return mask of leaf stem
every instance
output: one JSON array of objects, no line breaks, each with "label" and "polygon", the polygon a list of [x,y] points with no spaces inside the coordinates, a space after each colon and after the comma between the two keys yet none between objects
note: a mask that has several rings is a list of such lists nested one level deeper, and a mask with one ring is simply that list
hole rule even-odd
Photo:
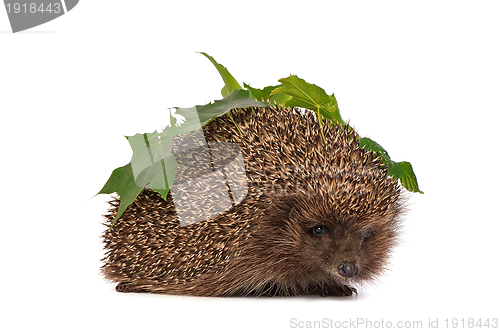
[{"label": "leaf stem", "polygon": [[229,111],[227,114],[233,123],[236,127],[238,131],[242,136],[243,134],[242,132],[232,117]]},{"label": "leaf stem", "polygon": [[149,142],[149,139],[146,133],[143,134],[143,135],[146,145],[148,149],[148,153],[150,158],[151,164],[152,166],[154,163],[154,159],[152,154],[151,149]]},{"label": "leaf stem", "polygon": [[322,117],[320,113],[320,110],[319,107],[317,113],[318,117],[318,121],[320,128],[321,135],[324,143],[326,143],[326,138],[325,138],[322,126],[323,124]]}]

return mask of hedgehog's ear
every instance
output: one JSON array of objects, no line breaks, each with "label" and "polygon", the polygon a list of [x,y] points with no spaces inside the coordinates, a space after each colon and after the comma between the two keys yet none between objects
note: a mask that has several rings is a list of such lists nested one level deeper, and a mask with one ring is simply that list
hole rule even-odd
[{"label": "hedgehog's ear", "polygon": [[297,209],[297,201],[294,197],[288,196],[284,196],[286,197],[281,197],[279,203],[276,205],[280,205],[280,209],[283,213],[283,218],[291,220],[295,219],[298,214]]},{"label": "hedgehog's ear", "polygon": [[296,207],[294,206],[292,206],[289,211],[288,215],[288,219],[291,220],[297,220],[298,216],[299,216],[299,214]]},{"label": "hedgehog's ear", "polygon": [[297,220],[298,214],[297,209],[295,205],[293,200],[289,197],[281,197],[275,201],[274,205],[272,209],[268,210],[268,214],[267,217],[271,224],[275,227],[285,227],[295,220]]}]

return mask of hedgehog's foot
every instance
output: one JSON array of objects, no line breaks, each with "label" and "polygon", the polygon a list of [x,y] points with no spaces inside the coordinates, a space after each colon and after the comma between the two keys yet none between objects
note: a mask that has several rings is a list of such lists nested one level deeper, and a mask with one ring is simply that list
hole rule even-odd
[{"label": "hedgehog's foot", "polygon": [[137,285],[132,282],[120,282],[115,288],[117,292],[122,292],[126,293],[135,292],[147,292],[147,291],[144,286],[145,285]]},{"label": "hedgehog's foot", "polygon": [[126,293],[133,292],[134,287],[128,282],[120,282],[115,288],[116,291],[118,292],[122,292]]},{"label": "hedgehog's foot", "polygon": [[342,285],[332,284],[334,285],[330,285],[323,287],[319,288],[318,292],[319,294],[320,295],[324,297],[329,296],[351,296],[354,292],[356,295],[358,294],[356,288],[348,286],[349,285]]}]

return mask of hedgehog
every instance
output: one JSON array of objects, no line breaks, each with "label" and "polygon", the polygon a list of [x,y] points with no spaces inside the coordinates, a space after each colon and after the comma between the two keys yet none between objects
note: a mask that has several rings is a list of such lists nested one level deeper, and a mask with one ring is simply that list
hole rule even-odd
[{"label": "hedgehog", "polygon": [[350,127],[325,120],[320,124],[315,113],[308,110],[274,105],[235,110],[208,123],[197,135],[203,139],[186,143],[193,134],[179,137],[172,150],[179,165],[174,185],[164,200],[156,191],[145,188],[111,228],[120,202],[119,196],[113,198],[105,218],[106,229],[103,236],[105,250],[102,271],[105,278],[115,283],[118,292],[143,292],[195,296],[296,296],[300,295],[349,296],[357,292],[356,287],[373,282],[387,270],[388,262],[401,232],[401,223],[405,210],[404,192],[397,180],[387,175],[387,169],[374,152],[364,150],[355,131]]}]

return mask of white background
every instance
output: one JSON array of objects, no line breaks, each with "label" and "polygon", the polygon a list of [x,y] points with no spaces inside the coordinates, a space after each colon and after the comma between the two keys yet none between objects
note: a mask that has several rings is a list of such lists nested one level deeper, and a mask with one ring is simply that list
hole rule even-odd
[{"label": "white background", "polygon": [[[500,3],[496,1],[263,1],[239,2],[197,1],[83,1],[65,16],[25,32],[12,35],[6,12],[0,6],[0,167],[1,185],[0,216],[1,290],[0,331],[187,331],[196,330],[267,331],[294,330],[291,319],[306,321],[329,319],[336,321],[363,318],[376,322],[419,321],[439,320],[439,327],[445,328],[445,318],[500,318],[499,305],[499,184],[498,123],[500,84]],[[369,135],[387,149],[394,160],[411,161],[425,195],[411,194],[411,211],[406,220],[404,240],[393,256],[391,271],[374,286],[364,286],[356,298],[322,298],[215,299],[119,293],[98,274],[103,253],[100,237],[108,195],[93,196],[101,189],[113,169],[129,162],[132,153],[123,135],[150,132],[167,124],[169,106],[189,107],[219,98],[222,81],[211,63],[196,51],[205,51],[228,68],[237,79],[258,87],[274,84],[291,73],[336,94],[343,118],[351,122],[361,135]]]}]

